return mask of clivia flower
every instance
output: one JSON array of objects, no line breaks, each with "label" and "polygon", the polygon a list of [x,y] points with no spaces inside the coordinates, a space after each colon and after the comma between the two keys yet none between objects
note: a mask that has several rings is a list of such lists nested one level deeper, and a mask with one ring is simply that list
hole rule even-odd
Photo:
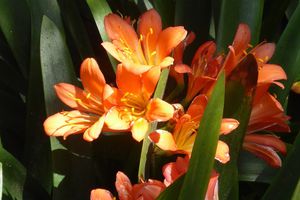
[{"label": "clivia flower", "polygon": [[109,38],[110,38],[111,42],[103,42],[102,45],[110,54],[123,64],[124,67],[136,74],[141,74],[156,66],[163,68],[167,67],[173,64],[173,58],[169,56],[170,52],[185,38],[187,31],[181,26],[173,27],[169,27],[163,30],[162,29],[162,23],[159,14],[153,8],[140,16],[137,26],[137,34],[133,27],[125,20],[115,14],[110,14],[105,17],[104,22],[105,28]]},{"label": "clivia flower", "polygon": [[[157,130],[149,134],[150,140],[163,150],[168,151],[176,153],[183,153],[189,155],[191,155],[198,128],[201,121],[202,116],[207,103],[207,97],[204,95],[200,95],[195,97],[188,109],[187,112],[180,117],[175,126],[172,134],[168,131],[164,130]],[[226,143],[220,140],[219,139],[216,153],[215,158],[222,163],[228,162],[230,158],[229,155],[229,149]],[[220,134],[227,134],[236,129],[239,124],[238,120],[232,119],[223,119],[221,126]]]},{"label": "clivia flower", "polygon": [[88,141],[91,141],[98,138],[102,130],[110,130],[104,125],[105,113],[106,107],[105,109],[103,102],[103,90],[106,83],[103,75],[96,61],[92,58],[87,58],[82,63],[80,71],[80,75],[84,89],[83,90],[73,85],[66,83],[59,83],[54,86],[56,93],[60,100],[73,109],[72,111],[63,111],[48,117],[44,123],[44,129],[47,135],[52,136],[63,136],[65,138],[72,134],[84,133],[83,138]]},{"label": "clivia flower", "polygon": [[[115,186],[118,193],[118,196],[120,200],[155,200],[159,195],[166,187],[163,183],[157,180],[154,180],[150,179],[146,182],[144,182],[137,184],[132,185],[128,177],[123,173],[119,171],[116,175],[116,179]],[[115,199],[111,193],[107,190],[103,189],[95,189],[91,191],[90,200],[113,200]]]},{"label": "clivia flower", "polygon": [[173,117],[174,109],[172,105],[158,98],[151,98],[159,78],[160,74],[160,67],[153,67],[149,70],[141,75],[136,75],[120,64],[117,69],[116,80],[118,88],[116,88],[106,85],[104,94],[106,101],[111,103],[112,108],[107,113],[105,123],[108,128],[115,130],[125,130],[130,129],[132,133],[133,138],[138,141],[141,141],[144,137],[149,128],[149,123],[155,121],[167,121]]}]

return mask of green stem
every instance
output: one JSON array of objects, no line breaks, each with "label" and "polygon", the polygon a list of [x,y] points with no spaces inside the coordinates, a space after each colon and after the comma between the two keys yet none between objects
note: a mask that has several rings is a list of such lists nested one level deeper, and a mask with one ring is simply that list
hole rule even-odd
[{"label": "green stem", "polygon": [[[139,181],[145,179],[147,179],[149,174],[149,168],[145,168],[147,167],[147,158],[149,153],[151,153],[151,151],[149,151],[151,142],[150,141],[148,138],[149,133],[150,133],[155,130],[157,126],[157,122],[152,122],[154,123],[151,123],[150,127],[143,141],[139,165],[138,175],[138,179]],[[169,73],[169,69],[164,69],[161,74],[160,77],[160,79],[158,83],[154,94],[154,98],[162,98],[164,94],[165,89]]]}]

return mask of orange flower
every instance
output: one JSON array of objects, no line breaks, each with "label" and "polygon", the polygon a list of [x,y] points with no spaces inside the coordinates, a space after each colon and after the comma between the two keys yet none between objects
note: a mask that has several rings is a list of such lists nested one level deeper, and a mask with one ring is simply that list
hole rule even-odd
[{"label": "orange flower", "polygon": [[[176,161],[174,162],[169,163],[163,166],[163,174],[165,179],[164,180],[165,185],[168,186],[172,184],[179,177],[187,172],[189,164],[189,158],[190,157],[186,156],[184,158],[180,157],[177,157]],[[209,200],[218,199],[218,177],[219,175],[214,169],[211,174],[211,175],[207,190],[205,200]]]},{"label": "orange flower", "polygon": [[[197,130],[199,126],[205,107],[207,103],[207,99],[205,95],[199,95],[193,100],[186,113],[181,116],[175,126],[173,133],[171,133],[165,130],[157,130],[149,135],[150,140],[163,150],[167,151],[171,151],[177,153],[182,153],[186,154],[191,155],[191,154],[196,136]],[[215,158],[220,162],[225,163],[229,161],[229,149],[226,143],[219,141],[218,144]],[[236,128],[239,124],[238,120],[230,119],[223,119],[221,126],[220,134],[227,134]]]},{"label": "orange flower", "polygon": [[[145,182],[138,184],[132,185],[128,177],[123,173],[119,171],[116,176],[116,180],[115,185],[120,200],[137,200],[141,199],[148,200],[155,200],[159,195],[165,188],[165,186],[162,182],[155,180],[150,179],[146,182]],[[111,200],[115,199],[109,191],[102,189],[95,189],[91,191],[91,193],[90,200]]]},{"label": "orange flower", "polygon": [[105,123],[110,129],[117,130],[122,130],[131,129],[132,135],[135,140],[141,141],[149,128],[149,122],[158,121],[166,121],[173,117],[174,110],[173,106],[166,102],[158,98],[151,98],[160,75],[160,67],[153,67],[149,70],[141,75],[137,75],[128,70],[121,64],[117,68],[116,80],[118,88],[113,88],[106,84],[105,93],[105,99],[113,105],[114,105],[108,112],[106,116]]},{"label": "orange flower", "polygon": [[200,46],[195,54],[190,67],[186,65],[182,64],[175,65],[174,69],[178,73],[188,73],[188,87],[187,92],[186,101],[189,102],[203,89],[202,94],[207,92],[211,87],[216,80],[218,74],[220,70],[223,56],[213,57],[215,53],[216,49],[216,45],[213,41],[208,41]]},{"label": "orange flower", "polygon": [[104,77],[96,61],[92,58],[88,58],[83,61],[81,67],[80,74],[84,90],[81,89],[73,85],[66,83],[59,83],[54,86],[56,92],[61,101],[75,110],[69,111],[63,111],[55,114],[47,118],[44,123],[44,129],[47,135],[52,136],[63,136],[65,138],[71,134],[76,134],[84,132],[83,138],[88,141],[91,141],[98,138],[104,126],[104,119],[105,107],[103,106],[102,97],[103,90],[105,83]]},{"label": "orange flower", "polygon": [[173,27],[169,27],[163,30],[162,29],[162,23],[159,15],[153,8],[144,13],[140,18],[138,22],[137,34],[131,25],[116,14],[110,14],[105,17],[104,22],[105,28],[109,38],[110,38],[111,42],[103,42],[102,45],[111,55],[121,62],[127,70],[131,71],[136,74],[141,74],[156,66],[163,68],[167,67],[173,64],[173,58],[168,56],[171,52],[186,36],[186,31],[182,26]]}]

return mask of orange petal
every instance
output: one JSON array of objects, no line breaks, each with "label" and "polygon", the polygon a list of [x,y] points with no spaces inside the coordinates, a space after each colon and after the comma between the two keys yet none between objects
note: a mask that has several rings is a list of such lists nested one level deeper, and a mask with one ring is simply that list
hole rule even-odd
[{"label": "orange petal", "polygon": [[228,162],[230,160],[229,149],[228,145],[222,141],[220,140],[219,139],[216,152],[215,159],[224,164]]},{"label": "orange petal", "polygon": [[261,43],[263,44],[259,45],[252,50],[251,52],[255,57],[258,61],[259,64],[263,64],[268,62],[273,55],[275,50],[275,44],[273,43]]},{"label": "orange petal", "polygon": [[116,59],[121,62],[125,61],[126,59],[123,55],[118,52],[117,48],[113,43],[109,42],[102,42],[101,44],[106,51]]},{"label": "orange petal", "polygon": [[218,179],[219,175],[214,169],[211,174],[211,175],[208,186],[206,194],[205,200],[210,200],[219,199],[218,194]]},{"label": "orange petal", "polygon": [[132,136],[135,140],[139,142],[144,139],[144,138],[146,134],[149,129],[149,124],[147,120],[143,118],[138,118],[140,119],[135,120],[131,129],[132,135]]},{"label": "orange petal", "polygon": [[139,94],[142,90],[142,83],[141,78],[140,76],[133,73],[127,69],[121,64],[119,64],[117,68],[116,77],[116,82],[118,87],[121,91],[125,93],[127,92],[135,94]]},{"label": "orange petal", "polygon": [[138,43],[138,38],[136,33],[132,26],[127,23],[127,22],[117,15],[115,14],[108,14],[104,19],[104,26],[109,38],[112,40],[120,41],[120,44],[124,45],[123,48],[128,48],[136,52],[139,44]]},{"label": "orange petal", "polygon": [[77,110],[84,111],[97,114],[102,114],[102,103],[99,101],[90,101],[89,98],[98,99],[92,94],[91,93],[90,97],[87,97],[88,93],[87,93],[83,90],[73,85],[66,83],[60,83],[53,86],[55,90],[57,95],[61,101],[70,107]]},{"label": "orange petal", "polygon": [[105,84],[105,79],[101,71],[100,70],[98,65],[95,59],[91,58],[86,58],[81,65],[80,73],[80,77],[82,81],[82,83],[86,91],[87,91],[98,97],[98,99],[102,99],[102,96],[103,88],[106,83]]},{"label": "orange petal", "polygon": [[130,127],[130,121],[129,121],[124,118],[122,118],[122,112],[121,108],[113,107],[107,112],[105,119],[105,124],[109,129],[116,130],[128,130]]},{"label": "orange petal", "polygon": [[168,56],[175,47],[186,37],[187,32],[182,26],[178,26],[176,27],[169,27],[165,29],[159,34],[156,50],[156,63],[160,63],[164,58]]},{"label": "orange petal", "polygon": [[259,70],[258,77],[258,84],[267,83],[274,83],[278,85],[283,88],[284,87],[281,83],[277,82],[274,81],[279,80],[286,80],[287,78],[287,77],[284,70],[280,67],[282,66],[271,64],[264,64],[262,68]]},{"label": "orange petal", "polygon": [[239,126],[239,122],[237,120],[229,118],[226,118],[222,119],[222,121],[220,130],[220,134],[227,134],[234,130]]},{"label": "orange petal", "polygon": [[90,126],[96,122],[96,117],[93,117],[79,111],[75,110],[74,111],[57,113],[53,115],[48,117],[43,124],[46,134],[50,136],[62,136],[66,137],[71,134],[73,134],[80,133],[84,131]]},{"label": "orange petal", "polygon": [[85,140],[90,142],[98,138],[102,130],[104,124],[105,118],[104,116],[101,116],[97,122],[96,122],[84,132],[83,137]]},{"label": "orange petal", "polygon": [[150,69],[151,69],[152,66],[150,65],[138,64],[130,62],[126,60],[122,62],[124,68],[128,69],[126,70],[136,75],[140,75],[145,72],[146,72]]},{"label": "orange petal", "polygon": [[119,171],[116,175],[116,179],[115,186],[119,196],[120,200],[131,200],[132,198],[132,185],[129,179],[124,173]]},{"label": "orange petal", "polygon": [[160,148],[163,150],[168,151],[176,151],[177,149],[177,147],[172,134],[170,132],[163,130],[156,130],[156,131],[149,134],[149,139],[153,142]]},{"label": "orange petal", "polygon": [[250,143],[244,142],[243,144],[243,148],[248,151],[252,153],[258,157],[264,160],[271,166],[275,168],[281,167],[282,164],[281,159],[278,155],[272,148],[260,145],[254,143]]},{"label": "orange petal", "polygon": [[184,64],[177,64],[174,66],[174,70],[178,73],[192,73],[192,70],[188,65]]},{"label": "orange petal", "polygon": [[123,94],[116,88],[109,86],[111,85],[106,84],[104,87],[103,92],[103,104],[105,109],[108,110],[114,106],[119,105],[120,103],[120,99],[122,98]]},{"label": "orange petal", "polygon": [[90,196],[90,200],[112,200],[114,199],[112,195],[108,190],[102,189],[94,189],[93,191],[92,189]]},{"label": "orange petal", "polygon": [[152,67],[150,70],[142,74],[142,83],[143,85],[142,89],[143,94],[147,94],[147,98],[150,98],[153,93],[155,89],[160,76],[161,70],[160,72],[160,67]]},{"label": "orange petal", "polygon": [[245,142],[249,143],[253,143],[261,145],[270,147],[275,150],[280,152],[281,153],[285,155],[287,152],[285,143],[282,141],[277,137],[273,135],[267,134],[262,135],[260,134],[246,134],[244,141]]},{"label": "orange petal", "polygon": [[246,24],[239,24],[237,31],[235,35],[234,40],[232,45],[234,49],[237,56],[242,53],[243,53],[243,51],[247,49],[251,38],[251,34],[249,26]]},{"label": "orange petal", "polygon": [[193,120],[199,122],[203,114],[208,101],[207,96],[203,95],[199,95],[195,97],[191,103],[186,113],[190,115]]},{"label": "orange petal", "polygon": [[154,121],[166,121],[172,118],[175,110],[174,109],[172,105],[158,98],[156,98],[150,100],[147,106],[146,117],[147,120],[151,122]]},{"label": "orange petal", "polygon": [[[143,37],[142,44],[145,54],[149,56],[154,50],[155,52],[156,44],[158,36],[162,29],[162,24],[160,16],[156,10],[152,9],[151,9],[146,12],[140,16],[140,19],[138,25],[138,31]],[[150,59],[149,57],[146,59]],[[149,51],[147,52],[145,52],[145,51]]]}]

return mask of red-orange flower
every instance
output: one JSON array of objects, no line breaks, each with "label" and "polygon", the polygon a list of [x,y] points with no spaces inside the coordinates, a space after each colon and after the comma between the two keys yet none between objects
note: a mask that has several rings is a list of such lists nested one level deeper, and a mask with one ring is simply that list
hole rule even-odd
[{"label": "red-orange flower", "polygon": [[149,128],[149,123],[155,121],[166,121],[173,117],[174,109],[172,105],[158,98],[151,98],[160,75],[160,67],[153,67],[149,70],[141,75],[137,75],[126,69],[121,63],[117,70],[116,79],[118,88],[114,88],[106,84],[105,93],[105,99],[113,105],[113,106],[108,112],[106,116],[105,123],[110,129],[117,130],[122,130],[131,129],[132,135],[135,140],[141,141],[144,137]]},{"label": "red-orange flower", "polygon": [[[191,155],[191,154],[196,136],[197,130],[199,126],[203,113],[207,103],[207,99],[205,95],[199,95],[193,100],[186,113],[181,116],[177,122],[172,133],[165,130],[157,130],[154,132],[150,133],[149,138],[159,147],[163,150],[170,151],[177,153],[182,153],[186,154]],[[218,144],[215,158],[220,162],[225,163],[229,161],[229,149],[226,143],[219,140]],[[220,134],[227,134],[236,128],[239,124],[237,120],[231,119],[223,119],[221,126]]]},{"label": "red-orange flower", "polygon": [[[185,156],[184,158],[178,156],[175,162],[167,163],[167,164],[163,166],[164,184],[167,186],[171,185],[176,179],[187,172],[189,164],[189,156]],[[207,190],[205,200],[209,200],[218,199],[218,177],[219,175],[214,169],[211,174],[211,175]]]},{"label": "red-orange flower", "polygon": [[[159,195],[165,188],[165,186],[162,182],[155,180],[150,179],[146,182],[145,182],[138,184],[132,185],[129,179],[124,173],[120,172],[118,172],[116,176],[116,180],[115,185],[120,200],[141,200],[139,199],[148,200],[155,200]],[[91,191],[91,193],[90,200],[111,200],[115,199],[111,193],[107,190],[101,189],[95,189]]]},{"label": "red-orange flower", "polygon": [[76,134],[84,132],[84,140],[91,141],[98,138],[104,126],[104,118],[105,108],[102,101],[102,96],[105,80],[103,75],[96,61],[92,57],[84,60],[81,66],[80,74],[84,90],[81,89],[73,85],[66,83],[59,83],[54,86],[56,92],[61,101],[73,109],[72,111],[63,111],[55,114],[47,118],[44,123],[44,128],[47,135],[52,136],[63,136],[65,138],[71,134]]},{"label": "red-orange flower", "polygon": [[138,23],[137,34],[131,25],[116,14],[110,14],[105,17],[104,22],[105,28],[109,38],[110,38],[111,42],[103,42],[102,45],[110,54],[122,63],[124,67],[136,74],[144,73],[154,66],[158,66],[162,68],[167,67],[173,64],[173,58],[168,56],[171,52],[186,36],[186,31],[182,26],[173,27],[169,27],[163,30],[162,29],[162,23],[159,15],[153,8],[141,15]]}]

